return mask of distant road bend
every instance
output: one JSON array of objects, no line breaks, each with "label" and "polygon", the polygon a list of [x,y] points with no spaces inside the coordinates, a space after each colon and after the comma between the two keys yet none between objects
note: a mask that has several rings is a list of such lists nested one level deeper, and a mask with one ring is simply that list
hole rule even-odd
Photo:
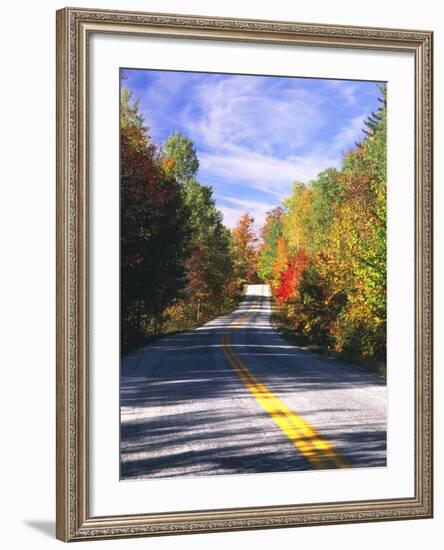
[{"label": "distant road bend", "polygon": [[313,354],[290,344],[281,338],[270,322],[271,300],[268,285],[249,285],[245,299],[233,313],[218,318],[195,330],[166,337],[147,345],[123,359],[121,367],[121,479],[271,472],[333,468],[386,466],[386,388],[385,381],[335,360]]}]

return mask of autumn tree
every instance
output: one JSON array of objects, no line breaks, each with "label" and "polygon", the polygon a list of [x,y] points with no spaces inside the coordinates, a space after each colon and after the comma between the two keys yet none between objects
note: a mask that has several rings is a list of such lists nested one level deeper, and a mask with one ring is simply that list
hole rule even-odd
[{"label": "autumn tree", "polygon": [[294,182],[291,196],[284,200],[285,212],[286,212],[283,233],[288,247],[292,250],[296,250],[299,245],[303,244],[307,245],[311,238],[311,228],[309,223],[313,196],[313,190],[301,182]]},{"label": "autumn tree", "polygon": [[284,303],[295,301],[299,298],[300,285],[305,271],[309,264],[309,257],[305,247],[300,246],[292,257],[288,259],[286,265],[279,274],[279,284],[276,289],[277,300]]},{"label": "autumn tree", "polygon": [[157,150],[147,132],[143,118],[139,113],[137,101],[131,102],[131,92],[124,87],[121,96],[121,179],[121,273],[122,351],[137,343],[144,334],[157,330],[164,309],[186,284],[184,265],[188,249],[189,237],[186,221],[188,216],[177,180],[163,172]]},{"label": "autumn tree", "polygon": [[256,246],[258,239],[254,229],[254,218],[246,211],[241,217],[238,223],[232,231],[236,255],[235,266],[236,272],[239,279],[240,283],[251,283],[257,281],[257,250]]},{"label": "autumn tree", "polygon": [[274,290],[280,283],[280,279],[281,275],[287,268],[289,257],[289,251],[287,241],[282,234],[277,240],[276,250],[276,254],[273,262],[272,273],[271,285]]}]

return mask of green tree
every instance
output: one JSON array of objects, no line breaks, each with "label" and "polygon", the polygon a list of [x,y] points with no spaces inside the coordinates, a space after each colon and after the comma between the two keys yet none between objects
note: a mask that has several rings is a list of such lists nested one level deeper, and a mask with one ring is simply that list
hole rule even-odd
[{"label": "green tree", "polygon": [[169,157],[175,162],[170,166],[171,173],[178,181],[183,182],[193,177],[198,172],[199,164],[195,148],[193,142],[178,132],[176,132],[168,138],[164,145],[164,149],[168,157]]},{"label": "green tree", "polygon": [[338,210],[343,201],[343,188],[341,184],[338,171],[334,168],[328,168],[317,175],[317,178],[309,183],[313,193],[311,204],[310,213],[306,222],[309,230],[310,242],[305,243],[312,249],[317,249],[323,245],[330,230],[331,225],[334,220]]},{"label": "green tree", "polygon": [[189,178],[183,185],[183,192],[184,200],[189,212],[188,223],[191,230],[191,253],[187,261],[187,292],[188,300],[192,301],[195,307],[196,319],[199,320],[205,312],[218,311],[232,299],[228,286],[233,276],[233,260],[231,252],[231,236],[229,230],[222,224],[222,214],[216,209],[211,187],[202,185],[193,178]]},{"label": "green tree", "polygon": [[277,254],[277,249],[278,241],[282,234],[283,228],[283,218],[284,212],[282,207],[277,207],[268,213],[264,225],[262,229],[261,234],[262,243],[260,249],[258,259],[258,275],[263,281],[268,282],[272,279],[273,273],[273,267]]},{"label": "green tree", "polygon": [[143,116],[139,112],[139,107],[140,99],[136,98],[132,100],[133,94],[129,88],[125,86],[121,89],[120,106],[120,126],[122,129],[127,128],[138,129],[142,134],[146,133],[148,129],[145,125]]}]

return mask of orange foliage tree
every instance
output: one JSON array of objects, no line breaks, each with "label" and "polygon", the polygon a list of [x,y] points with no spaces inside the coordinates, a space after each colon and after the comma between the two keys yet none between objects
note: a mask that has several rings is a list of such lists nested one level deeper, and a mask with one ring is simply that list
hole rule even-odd
[{"label": "orange foliage tree", "polygon": [[236,256],[235,267],[240,283],[253,283],[258,282],[257,272],[258,262],[258,258],[257,243],[258,239],[254,229],[254,218],[247,212],[242,215],[232,232]]}]

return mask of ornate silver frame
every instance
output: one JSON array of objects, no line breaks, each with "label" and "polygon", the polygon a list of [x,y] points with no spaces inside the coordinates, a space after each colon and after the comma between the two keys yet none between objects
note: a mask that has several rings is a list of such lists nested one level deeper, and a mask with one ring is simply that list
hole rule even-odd
[{"label": "ornate silver frame", "polygon": [[[57,11],[57,484],[57,538],[66,541],[107,538],[211,532],[374,521],[427,518],[432,516],[433,503],[432,486],[432,50],[433,32],[424,31],[324,25],[287,22],[244,20],[223,18],[67,8]],[[87,307],[87,254],[88,242],[87,219],[87,110],[86,81],[88,35],[93,32],[166,36],[211,40],[296,44],[315,46],[342,47],[412,52],[415,57],[415,172],[415,306],[416,347],[415,356],[415,496],[410,498],[254,508],[190,511],[127,516],[91,517],[88,507],[88,418],[87,395],[88,366]]]}]

